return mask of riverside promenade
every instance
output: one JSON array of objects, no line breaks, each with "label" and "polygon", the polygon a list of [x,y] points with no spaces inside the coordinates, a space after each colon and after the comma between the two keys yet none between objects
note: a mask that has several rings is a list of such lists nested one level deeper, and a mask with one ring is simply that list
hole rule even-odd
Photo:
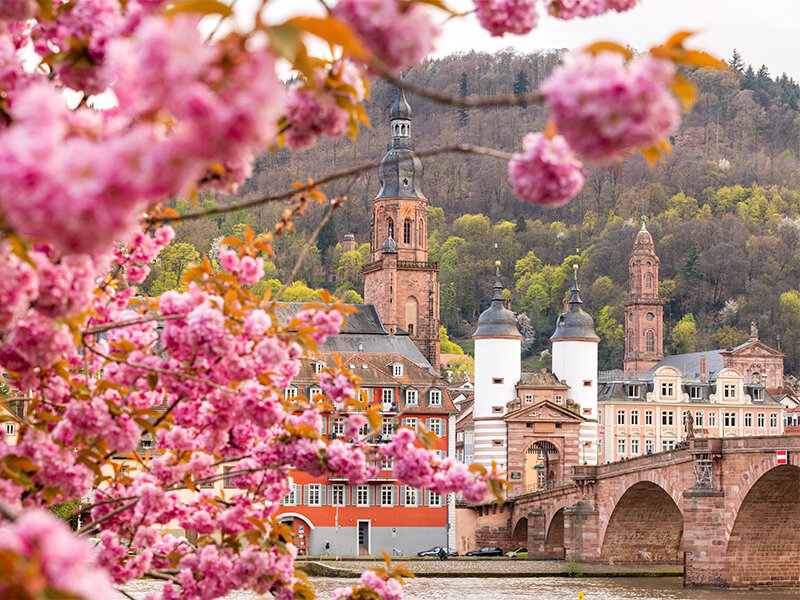
[{"label": "riverside promenade", "polygon": [[[573,576],[594,577],[680,577],[683,573],[683,566],[674,564],[622,565],[614,565],[583,563],[568,563],[562,560],[536,560],[501,558],[479,558],[459,557],[441,561],[437,559],[410,557],[392,557],[393,564],[404,563],[418,577],[515,577],[568,577]],[[322,577],[358,577],[364,570],[385,565],[384,561],[373,557],[357,559],[350,557],[337,561],[328,557],[299,557],[297,563],[308,575]]]}]

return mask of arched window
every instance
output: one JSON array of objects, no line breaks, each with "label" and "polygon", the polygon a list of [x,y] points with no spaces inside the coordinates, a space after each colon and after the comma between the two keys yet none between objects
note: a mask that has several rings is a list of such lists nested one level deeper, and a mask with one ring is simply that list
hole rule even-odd
[{"label": "arched window", "polygon": [[654,345],[655,347],[654,338],[654,333],[651,329],[646,332],[646,352],[654,352]]},{"label": "arched window", "polygon": [[651,273],[646,273],[645,276],[645,287],[649,289],[653,287],[653,277]]},{"label": "arched window", "polygon": [[405,219],[404,224],[404,244],[411,244],[411,219]]},{"label": "arched window", "polygon": [[387,221],[388,234],[387,238],[393,238],[394,236],[394,226],[393,221],[390,217]]}]

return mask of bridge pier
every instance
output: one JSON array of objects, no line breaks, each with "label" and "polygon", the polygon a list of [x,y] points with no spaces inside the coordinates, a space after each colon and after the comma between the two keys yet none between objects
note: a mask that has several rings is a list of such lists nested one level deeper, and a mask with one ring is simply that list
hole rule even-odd
[{"label": "bridge pier", "polygon": [[529,513],[528,520],[528,540],[527,545],[530,558],[545,558],[545,547],[547,523],[545,512],[541,509],[534,509]]},{"label": "bridge pier", "polygon": [[683,496],[684,500],[683,505],[684,524],[683,543],[685,566],[684,585],[688,587],[709,586],[725,586],[726,547],[726,528],[725,497],[722,491],[706,487],[693,486],[684,490]]},{"label": "bridge pier", "polygon": [[581,500],[564,510],[564,546],[566,559],[585,562],[600,560],[599,511],[586,502]]}]

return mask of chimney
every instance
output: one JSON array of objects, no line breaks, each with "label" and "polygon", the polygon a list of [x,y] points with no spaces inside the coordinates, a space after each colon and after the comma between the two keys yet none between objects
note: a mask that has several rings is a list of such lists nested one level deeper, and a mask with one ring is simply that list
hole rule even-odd
[{"label": "chimney", "polygon": [[701,382],[705,382],[706,380],[706,361],[705,357],[701,357],[700,360],[700,378]]}]

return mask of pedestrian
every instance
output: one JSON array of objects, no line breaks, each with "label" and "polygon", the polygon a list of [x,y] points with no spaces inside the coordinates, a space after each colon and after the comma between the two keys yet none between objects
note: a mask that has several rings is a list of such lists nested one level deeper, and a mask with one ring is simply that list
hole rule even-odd
[{"label": "pedestrian", "polygon": [[440,547],[437,553],[438,557],[440,561],[443,561],[447,559],[447,554],[446,550],[442,547]]},{"label": "pedestrian", "polygon": [[325,543],[323,556],[331,556],[330,544],[328,540],[326,540]]}]

